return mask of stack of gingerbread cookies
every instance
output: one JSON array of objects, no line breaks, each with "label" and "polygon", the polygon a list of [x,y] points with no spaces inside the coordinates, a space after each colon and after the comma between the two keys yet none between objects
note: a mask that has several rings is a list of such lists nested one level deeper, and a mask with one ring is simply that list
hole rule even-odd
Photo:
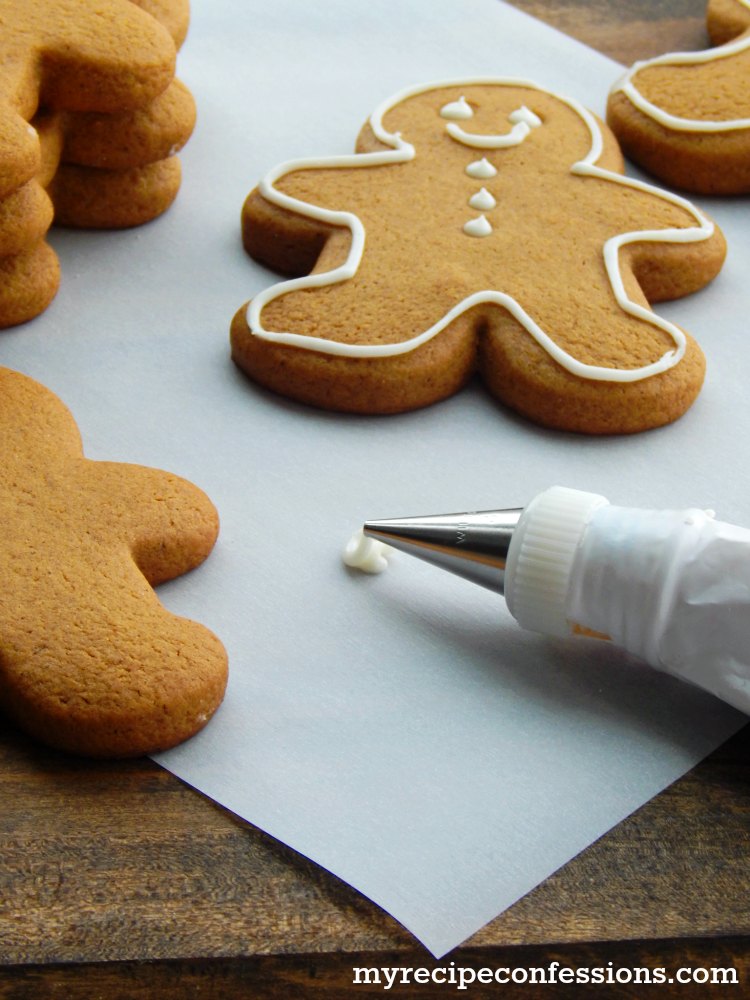
[{"label": "stack of gingerbread cookies", "polygon": [[38,0],[31,9],[16,0],[0,0],[0,315],[0,328],[28,321],[47,307],[59,285],[59,267],[56,255],[44,239],[53,219],[63,225],[115,229],[142,224],[156,217],[171,204],[180,186],[180,167],[175,155],[191,135],[195,119],[194,102],[187,88],[175,79],[176,54],[188,27],[188,0],[107,0],[95,5],[69,0]]}]

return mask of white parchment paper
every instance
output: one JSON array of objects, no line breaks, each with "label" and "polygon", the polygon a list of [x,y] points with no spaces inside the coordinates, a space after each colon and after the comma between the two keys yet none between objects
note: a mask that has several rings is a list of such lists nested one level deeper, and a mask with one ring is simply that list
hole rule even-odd
[{"label": "white parchment paper", "polygon": [[281,159],[351,152],[359,126],[382,99],[405,86],[457,76],[520,75],[580,100],[600,115],[619,66],[495,0],[193,0],[192,28],[178,71],[198,99],[199,127],[182,156],[185,182],[169,214],[147,227],[120,233],[55,233],[63,270],[63,287],[49,311],[27,326],[0,334],[0,362],[42,380],[74,410],[89,457],[154,465],[185,475],[206,490],[221,511],[222,535],[211,559],[194,574],[159,589],[166,605],[215,629],[229,650],[231,679],[225,704],[202,735],[158,759],[183,779],[346,880],[393,914],[436,955],[447,952],[701,759],[746,718],[693,688],[650,671],[605,645],[550,640],[520,631],[498,597],[401,555],[383,577],[359,577],[343,567],[339,555],[352,530],[367,518],[520,505],[554,482],[603,493],[619,504],[714,507],[721,518],[750,525],[748,465],[750,351],[746,343],[750,241],[750,199],[701,203],[723,226],[731,247],[725,270],[709,289],[659,311],[694,333],[708,355],[708,382],[693,409],[673,427],[629,438],[589,439],[537,429],[502,409],[478,386],[426,411],[390,418],[341,417],[307,409],[254,388],[230,363],[227,330],[235,309],[276,278],[245,258],[238,233],[243,197]]}]

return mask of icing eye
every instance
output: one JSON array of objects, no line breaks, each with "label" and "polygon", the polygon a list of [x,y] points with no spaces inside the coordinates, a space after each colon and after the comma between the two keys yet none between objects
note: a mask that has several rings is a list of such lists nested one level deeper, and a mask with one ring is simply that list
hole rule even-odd
[{"label": "icing eye", "polygon": [[523,123],[532,128],[540,127],[543,124],[541,118],[525,106],[523,106],[509,113],[508,119],[512,124]]},{"label": "icing eye", "polygon": [[452,120],[464,120],[473,117],[474,111],[462,95],[458,100],[449,103],[443,106],[440,110],[441,117]]}]

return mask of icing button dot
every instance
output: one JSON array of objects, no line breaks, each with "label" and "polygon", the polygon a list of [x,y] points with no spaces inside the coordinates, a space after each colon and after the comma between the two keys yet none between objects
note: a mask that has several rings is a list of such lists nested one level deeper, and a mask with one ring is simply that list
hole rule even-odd
[{"label": "icing button dot", "polygon": [[479,191],[472,195],[468,202],[469,206],[481,211],[488,211],[496,207],[497,202],[494,197],[486,188],[482,187]]},{"label": "icing button dot", "polygon": [[464,233],[473,237],[487,237],[492,231],[492,227],[488,219],[484,215],[480,215],[476,218],[468,221],[464,224],[463,229]]},{"label": "icing button dot", "polygon": [[479,178],[484,179],[494,177],[497,173],[497,169],[484,157],[480,160],[474,161],[467,166],[465,170],[466,174],[474,178]]}]

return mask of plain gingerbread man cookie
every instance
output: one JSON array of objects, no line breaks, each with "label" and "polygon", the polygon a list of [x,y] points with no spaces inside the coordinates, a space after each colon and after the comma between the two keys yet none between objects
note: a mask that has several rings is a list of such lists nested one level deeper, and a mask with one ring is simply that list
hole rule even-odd
[{"label": "plain gingerbread man cookie", "polygon": [[196,567],[210,553],[219,527],[216,512],[207,497],[191,483],[165,472],[134,465],[87,460],[82,454],[80,437],[70,412],[41,384],[8,369],[0,368],[0,459],[3,471],[0,487],[0,520],[4,528],[0,549],[0,707],[24,730],[45,743],[72,752],[101,757],[140,755],[173,746],[201,729],[222,701],[228,665],[223,645],[205,627],[167,612],[151,587]]},{"label": "plain gingerbread man cookie", "polygon": [[180,166],[175,154],[191,135],[195,117],[195,106],[189,91],[174,78],[176,50],[187,32],[188,0],[37,0],[33,3],[0,0],[0,299],[0,326],[14,325],[35,316],[49,304],[59,285],[58,259],[43,239],[53,219],[63,225],[112,228],[142,224],[160,214],[171,204],[180,186]]},{"label": "plain gingerbread man cookie", "polygon": [[614,87],[608,102],[607,119],[628,157],[662,180],[677,187],[698,193],[724,195],[750,192],[750,0],[710,0],[707,15],[708,34],[717,47],[706,51],[669,54],[635,64]]},{"label": "plain gingerbread man cookie", "polygon": [[233,360],[257,382],[291,398],[330,409],[363,413],[392,413],[421,407],[453,394],[476,372],[499,399],[528,418],[551,427],[594,433],[638,431],[672,421],[691,406],[705,373],[702,353],[691,337],[653,313],[648,302],[688,295],[711,280],[721,268],[726,246],[719,230],[687,200],[622,176],[621,152],[609,131],[581,106],[524,81],[466,81],[413,88],[383,103],[362,132],[355,155],[286,163],[272,170],[243,207],[243,241],[248,252],[260,262],[294,278],[264,291],[234,316],[231,333]]}]

